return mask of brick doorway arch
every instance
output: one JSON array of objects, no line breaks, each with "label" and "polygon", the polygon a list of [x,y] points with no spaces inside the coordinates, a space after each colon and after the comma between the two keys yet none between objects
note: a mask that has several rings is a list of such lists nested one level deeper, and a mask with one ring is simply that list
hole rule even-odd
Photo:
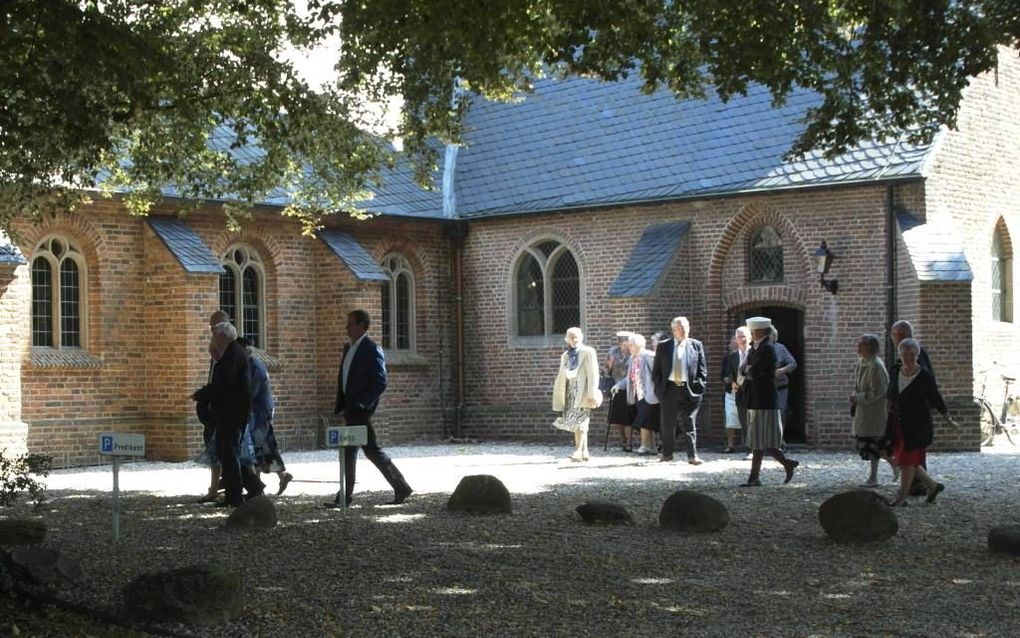
[{"label": "brick doorway arch", "polygon": [[788,349],[797,363],[797,370],[789,377],[788,398],[787,407],[783,422],[784,436],[787,443],[803,444],[807,442],[806,420],[806,386],[805,381],[809,362],[805,361],[804,312],[802,308],[786,305],[767,305],[765,301],[760,305],[752,305],[729,310],[730,324],[737,325],[744,323],[749,316],[765,316],[771,318],[779,333],[778,341]]}]

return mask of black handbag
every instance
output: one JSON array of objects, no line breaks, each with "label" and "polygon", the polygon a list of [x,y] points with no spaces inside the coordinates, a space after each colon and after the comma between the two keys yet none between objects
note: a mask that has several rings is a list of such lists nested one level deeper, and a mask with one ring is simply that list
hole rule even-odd
[{"label": "black handbag", "polygon": [[612,388],[615,384],[615,380],[611,376],[601,375],[599,382],[599,388],[605,396],[610,396]]}]

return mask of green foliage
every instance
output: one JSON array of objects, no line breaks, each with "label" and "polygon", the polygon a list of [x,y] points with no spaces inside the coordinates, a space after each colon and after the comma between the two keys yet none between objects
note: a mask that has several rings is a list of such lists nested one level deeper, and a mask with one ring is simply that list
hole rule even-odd
[{"label": "green foliage", "polygon": [[34,454],[23,454],[9,458],[4,452],[0,452],[0,506],[8,507],[15,504],[20,495],[27,492],[31,500],[40,504],[44,499],[45,486],[34,477],[46,478],[51,468],[52,458],[46,455]]},{"label": "green foliage", "polygon": [[[370,105],[402,99],[402,122],[383,137],[399,136],[422,184],[438,164],[436,141],[459,143],[470,90],[498,100],[521,99],[539,76],[577,74],[611,81],[639,73],[648,92],[665,87],[683,99],[715,91],[723,100],[744,93],[751,82],[766,85],[778,105],[796,85],[813,89],[823,97],[791,153],[819,149],[833,155],[864,139],[909,133],[915,141],[928,140],[943,124],[953,126],[963,90],[972,76],[995,68],[999,47],[1020,45],[1020,13],[1015,0],[781,0],[775,2],[646,0],[371,0],[308,0],[308,12],[299,12],[289,0],[7,0],[0,11],[0,228],[9,227],[11,217],[64,210],[82,202],[65,187],[125,191],[129,210],[144,215],[170,185],[186,200],[232,200],[231,220],[240,220],[250,205],[282,191],[299,203],[286,211],[314,229],[323,214],[349,209],[379,178],[379,168],[395,160],[388,144],[364,132],[382,124]],[[326,42],[341,42],[335,82],[320,88],[309,87],[283,52]],[[209,147],[210,130],[228,124],[235,137]],[[255,141],[263,152],[241,160],[237,150]]]}]

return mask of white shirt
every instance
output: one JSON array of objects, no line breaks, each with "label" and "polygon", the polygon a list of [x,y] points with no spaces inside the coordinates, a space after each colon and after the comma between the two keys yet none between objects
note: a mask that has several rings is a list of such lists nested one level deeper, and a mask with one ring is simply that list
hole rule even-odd
[{"label": "white shirt", "polygon": [[682,341],[677,341],[674,337],[674,343],[675,355],[673,358],[673,365],[670,380],[677,384],[686,383],[687,381],[686,350],[687,338]]},{"label": "white shirt", "polygon": [[364,333],[363,335],[353,342],[347,352],[342,363],[342,386],[345,393],[350,369],[355,353],[360,344],[365,337]]},{"label": "white shirt", "polygon": [[736,377],[736,381],[739,385],[744,382],[745,376],[740,372],[743,368],[746,362],[747,356],[747,349],[743,350],[738,349],[739,357],[739,362],[738,369]]}]

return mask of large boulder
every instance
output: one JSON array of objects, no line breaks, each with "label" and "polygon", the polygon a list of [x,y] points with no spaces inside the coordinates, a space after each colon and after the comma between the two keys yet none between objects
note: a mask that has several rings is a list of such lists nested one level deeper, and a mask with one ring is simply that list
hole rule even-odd
[{"label": "large boulder", "polygon": [[226,527],[231,529],[264,528],[270,528],[277,525],[278,519],[275,506],[268,497],[261,495],[249,499],[233,510],[225,523]]},{"label": "large boulder", "polygon": [[633,518],[627,509],[623,506],[615,503],[596,501],[589,501],[579,506],[575,509],[581,517],[584,523],[591,525],[610,525],[633,524]]},{"label": "large boulder", "polygon": [[992,528],[989,532],[988,537],[988,543],[989,551],[995,553],[1001,553],[1013,556],[1020,556],[1020,525],[1005,525]]},{"label": "large boulder", "polygon": [[215,566],[191,566],[167,572],[144,574],[138,577],[123,589],[125,612],[134,620],[145,622],[167,622],[193,624],[213,624],[237,618],[242,614],[242,585],[240,575]]},{"label": "large boulder", "polygon": [[660,512],[659,519],[660,526],[672,531],[706,533],[721,531],[729,524],[729,513],[724,504],[712,497],[696,492],[688,490],[680,490],[670,495],[664,503]]},{"label": "large boulder", "polygon": [[507,514],[512,513],[512,505],[510,493],[501,481],[491,475],[472,475],[462,478],[449,500],[447,506],[448,510],[482,514]]},{"label": "large boulder", "polygon": [[0,521],[0,547],[12,547],[22,545],[35,545],[43,542],[47,529],[45,524],[41,521],[29,519],[5,519]]},{"label": "large boulder", "polygon": [[839,543],[852,544],[866,543],[886,540],[894,536],[898,530],[898,520],[893,510],[884,498],[869,490],[855,490],[834,495],[821,504],[818,513],[819,520],[828,537]]},{"label": "large boulder", "polygon": [[83,578],[84,574],[80,564],[57,550],[30,546],[21,546],[12,548],[8,555],[11,574],[18,578],[42,585],[63,585],[78,582]]}]

